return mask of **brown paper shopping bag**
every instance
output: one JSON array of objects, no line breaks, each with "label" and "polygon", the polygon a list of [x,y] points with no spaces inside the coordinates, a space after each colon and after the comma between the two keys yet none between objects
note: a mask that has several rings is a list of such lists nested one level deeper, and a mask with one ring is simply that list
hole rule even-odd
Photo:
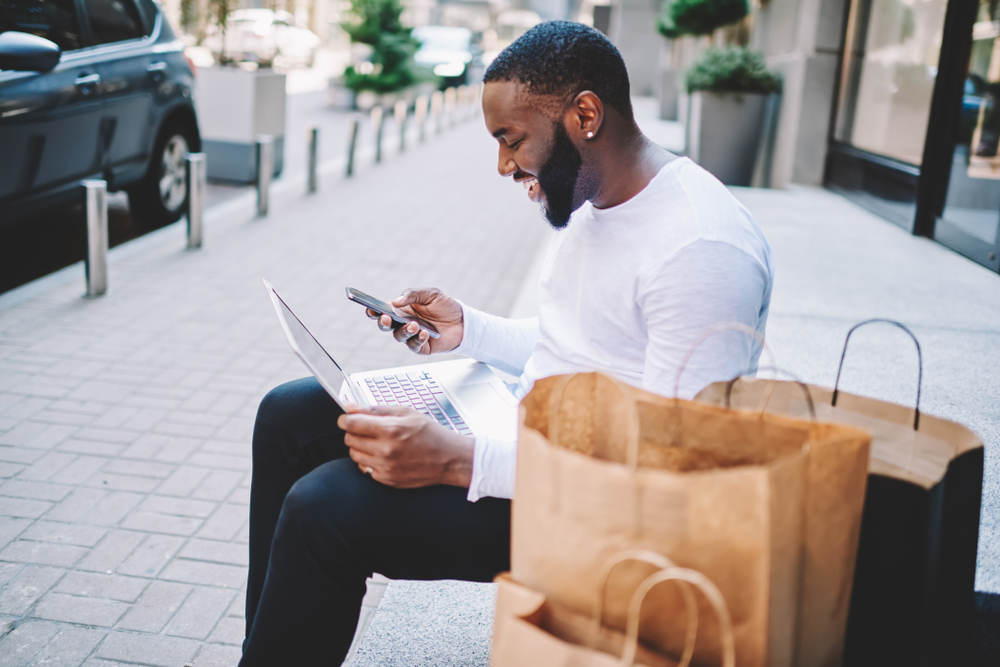
[{"label": "brown paper shopping bag", "polygon": [[[601,564],[613,554],[638,547],[662,553],[678,564],[701,572],[719,587],[731,614],[738,663],[745,667],[794,665],[804,532],[807,521],[821,521],[833,508],[812,498],[809,487],[810,452],[842,447],[860,462],[860,473],[833,474],[835,487],[845,478],[855,485],[831,495],[862,498],[869,436],[858,429],[757,413],[738,412],[654,395],[594,373],[541,379],[522,402],[515,498],[512,509],[512,578],[545,595],[553,603],[587,614]],[[679,656],[682,646],[675,636],[662,634],[659,629],[681,625],[683,606],[656,599],[643,619],[640,635],[645,643],[669,655]],[[629,593],[649,572],[647,565],[625,565],[608,583],[606,624],[624,629]],[[703,606],[695,664],[718,664],[719,629]]]},{"label": "brown paper shopping bag", "polygon": [[[843,664],[852,666],[897,664],[922,665],[965,664],[974,605],[974,587],[983,469],[983,443],[977,435],[960,424],[919,412],[922,363],[919,344],[909,329],[894,321],[869,320],[852,327],[846,337],[834,389],[807,385],[819,420],[855,425],[873,434],[868,484],[848,619]],[[904,330],[916,343],[918,355],[918,383],[916,408],[912,408],[843,392],[838,385],[851,332],[870,322],[887,322]],[[705,388],[695,399],[713,405],[766,410],[771,413],[794,416],[806,415],[809,407],[796,383],[744,378],[735,381],[715,383]],[[823,617],[812,619],[820,628]]]},{"label": "brown paper shopping bag", "polygon": [[[630,561],[643,562],[660,569],[640,582],[630,599],[625,632],[601,624],[603,586],[591,592],[596,603],[592,618],[548,600],[545,595],[517,582],[506,573],[496,577],[498,587],[490,667],[628,667],[635,664],[650,667],[688,667],[698,635],[697,591],[714,613],[722,642],[720,649],[723,667],[736,667],[734,641],[727,608],[721,594],[711,581],[696,571],[675,566],[663,556],[652,552],[633,551],[619,554],[601,570],[606,578],[616,565]],[[681,627],[664,628],[684,635],[685,647],[679,662],[639,644],[639,620],[654,588],[661,594],[666,582],[678,582],[673,591],[682,593],[687,613]]]}]

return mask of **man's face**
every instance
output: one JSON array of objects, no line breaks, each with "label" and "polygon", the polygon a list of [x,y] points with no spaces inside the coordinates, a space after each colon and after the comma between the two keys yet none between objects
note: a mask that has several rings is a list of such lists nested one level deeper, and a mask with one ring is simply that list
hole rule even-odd
[{"label": "man's face", "polygon": [[578,184],[582,163],[581,154],[570,138],[563,123],[560,102],[555,98],[533,95],[527,92],[523,84],[511,82],[490,82],[484,87],[483,106],[487,129],[499,141],[499,160],[498,169],[501,175],[510,176],[527,189],[529,198],[540,205],[545,216],[554,228],[565,227],[572,213],[583,204],[584,197],[578,193]]}]

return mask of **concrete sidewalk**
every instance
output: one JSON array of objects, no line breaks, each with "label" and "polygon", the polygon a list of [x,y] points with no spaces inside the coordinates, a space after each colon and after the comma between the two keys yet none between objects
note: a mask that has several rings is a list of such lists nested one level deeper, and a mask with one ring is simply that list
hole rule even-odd
[{"label": "concrete sidewalk", "polygon": [[[287,188],[275,194],[269,219],[252,219],[248,206],[233,206],[212,215],[203,250],[186,253],[178,225],[112,255],[109,294],[98,300],[82,300],[82,274],[0,297],[0,635],[0,665],[234,665],[242,638],[250,435],[257,402],[270,387],[305,373],[280,334],[259,279],[267,275],[336,357],[353,371],[419,361],[373,328],[342,292],[347,284],[387,297],[410,285],[435,285],[475,306],[498,314],[531,313],[531,277],[546,226],[520,188],[496,178],[496,144],[474,120],[376,167],[364,165],[351,183],[330,174],[315,197]],[[914,328],[925,349],[924,409],[969,424],[987,440],[987,475],[977,588],[1000,592],[1000,543],[997,448],[1000,442],[996,361],[1000,356],[1000,278],[935,244],[911,237],[826,190],[736,191],[758,218],[774,248],[777,278],[768,333],[779,364],[810,381],[831,385],[844,334],[852,323],[871,316],[898,318]],[[354,665],[485,665],[488,659],[493,589],[480,584],[396,582],[390,585]],[[842,382],[846,389],[909,404],[915,391],[914,354],[903,335],[877,328],[856,335]]]},{"label": "concrete sidewalk", "polygon": [[473,120],[377,167],[365,164],[351,183],[331,176],[311,198],[289,189],[273,198],[270,218],[253,220],[243,208],[211,222],[202,251],[184,252],[180,226],[139,242],[133,252],[112,254],[109,294],[97,300],[81,299],[82,278],[25,292],[23,301],[6,294],[0,316],[0,487],[0,621],[0,663],[6,667],[33,664],[233,665],[242,642],[251,428],[259,398],[275,384],[306,374],[282,337],[260,281],[266,275],[337,358],[354,370],[418,362],[418,358],[376,331],[357,306],[344,299],[344,285],[355,285],[377,295],[393,296],[406,286],[433,285],[493,313],[507,313],[545,228],[522,189],[497,177],[495,143]]}]

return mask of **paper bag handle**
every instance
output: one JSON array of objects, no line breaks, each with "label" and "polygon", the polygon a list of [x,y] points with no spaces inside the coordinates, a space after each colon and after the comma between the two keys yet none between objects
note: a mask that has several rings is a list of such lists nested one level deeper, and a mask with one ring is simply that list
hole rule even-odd
[{"label": "paper bag handle", "polygon": [[[678,368],[674,379],[673,398],[677,399],[681,377],[686,367],[696,350],[709,338],[718,333],[729,331],[735,331],[744,333],[754,338],[761,343],[762,348],[768,355],[772,366],[776,366],[774,355],[761,333],[757,330],[739,322],[728,322],[715,325],[702,332],[694,343],[689,347]],[[773,389],[773,381],[760,407],[760,412],[764,409]]]},{"label": "paper bag handle", "polygon": [[832,396],[831,406],[836,406],[839,390],[839,383],[849,341],[852,334],[856,329],[871,323],[885,323],[893,325],[908,334],[915,344],[918,357],[918,379],[913,430],[918,430],[920,413],[919,407],[920,403],[922,379],[922,354],[919,342],[913,332],[906,326],[898,321],[880,318],[874,318],[860,322],[852,327],[846,335]]},{"label": "paper bag handle", "polygon": [[[648,550],[628,550],[619,553],[605,562],[599,574],[599,579],[602,583],[597,593],[592,621],[592,629],[588,637],[595,639],[599,635],[603,617],[603,609],[607,588],[607,583],[613,569],[622,562],[633,561],[644,562],[659,567],[661,571],[677,567],[672,561],[662,554]],[[681,587],[688,619],[684,650],[678,667],[688,667],[693,655],[697,633],[698,613],[697,603],[689,586],[685,583],[681,583]]]},{"label": "paper bag handle", "polygon": [[[776,373],[783,373],[791,378],[791,380],[801,388],[805,396],[808,410],[810,417],[813,421],[817,421],[817,414],[815,408],[815,404],[808,387],[803,381],[793,374],[783,369],[769,366],[759,367],[757,371],[771,371]],[[731,409],[731,394],[734,386],[741,376],[737,376],[730,380],[726,385],[725,400],[725,409]],[[767,404],[765,404],[760,411],[763,412]]]},{"label": "paper bag handle", "polygon": [[[627,463],[633,471],[637,469],[638,463],[640,420],[634,399],[630,393],[630,389],[620,381],[610,376],[604,375],[623,395],[631,407],[626,436],[626,451]],[[558,412],[561,406],[566,387],[582,374],[575,374],[558,377],[558,382],[554,385],[550,397],[549,410],[548,441],[555,445],[559,444]]]},{"label": "paper bag handle", "polygon": [[730,615],[723,596],[712,581],[696,570],[677,567],[671,567],[653,574],[643,581],[632,596],[629,606],[624,650],[619,665],[623,667],[632,667],[635,663],[637,651],[641,606],[651,589],[665,581],[676,581],[685,582],[696,587],[705,595],[715,612],[720,624],[723,659],[722,667],[735,667],[735,645]]}]

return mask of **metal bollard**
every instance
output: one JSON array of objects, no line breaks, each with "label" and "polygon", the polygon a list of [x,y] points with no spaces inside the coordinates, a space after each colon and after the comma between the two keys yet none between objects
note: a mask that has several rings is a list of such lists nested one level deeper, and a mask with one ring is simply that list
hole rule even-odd
[{"label": "metal bollard", "polygon": [[456,91],[454,87],[449,87],[444,92],[444,112],[448,119],[448,125],[453,127],[455,119],[455,107]]},{"label": "metal bollard", "polygon": [[360,122],[360,114],[353,114],[349,120],[348,133],[348,152],[346,164],[346,176],[349,177],[353,175],[354,167],[354,159]]},{"label": "metal bollard", "polygon": [[206,190],[207,170],[206,153],[190,153],[186,159],[186,183],[188,198],[186,217],[187,221],[187,249],[201,248],[203,239],[203,220],[204,198]]},{"label": "metal bollard", "polygon": [[256,139],[257,167],[256,181],[257,189],[257,216],[264,216],[268,215],[269,199],[269,189],[274,170],[274,141],[271,135],[261,135]]},{"label": "metal bollard", "polygon": [[85,263],[86,297],[92,298],[103,295],[107,289],[108,220],[107,203],[107,185],[105,180],[86,180],[82,182],[85,192],[86,221],[87,229],[87,252]]},{"label": "metal bollard", "polygon": [[433,121],[436,134],[441,132],[441,117],[443,102],[443,96],[441,91],[435,91],[431,96],[430,102],[431,110],[431,116]]},{"label": "metal bollard", "polygon": [[462,121],[466,120],[468,116],[468,86],[463,84],[457,87],[456,96],[457,94],[457,104],[459,120]]},{"label": "metal bollard", "polygon": [[418,125],[419,131],[419,141],[421,142],[425,141],[426,133],[425,131],[428,108],[428,97],[424,95],[421,95],[416,98],[414,110],[415,119]]},{"label": "metal bollard", "polygon": [[382,139],[384,123],[384,114],[381,106],[374,106],[371,111],[371,121],[375,134],[375,162],[380,164],[382,157]]},{"label": "metal bollard", "polygon": [[316,126],[311,126],[308,131],[308,166],[307,189],[307,193],[315,193],[318,188],[317,180],[318,154],[319,128]]},{"label": "metal bollard", "polygon": [[399,133],[399,148],[400,152],[405,151],[406,143],[406,123],[408,112],[408,104],[404,101],[400,100],[395,103],[394,108],[394,117]]}]

